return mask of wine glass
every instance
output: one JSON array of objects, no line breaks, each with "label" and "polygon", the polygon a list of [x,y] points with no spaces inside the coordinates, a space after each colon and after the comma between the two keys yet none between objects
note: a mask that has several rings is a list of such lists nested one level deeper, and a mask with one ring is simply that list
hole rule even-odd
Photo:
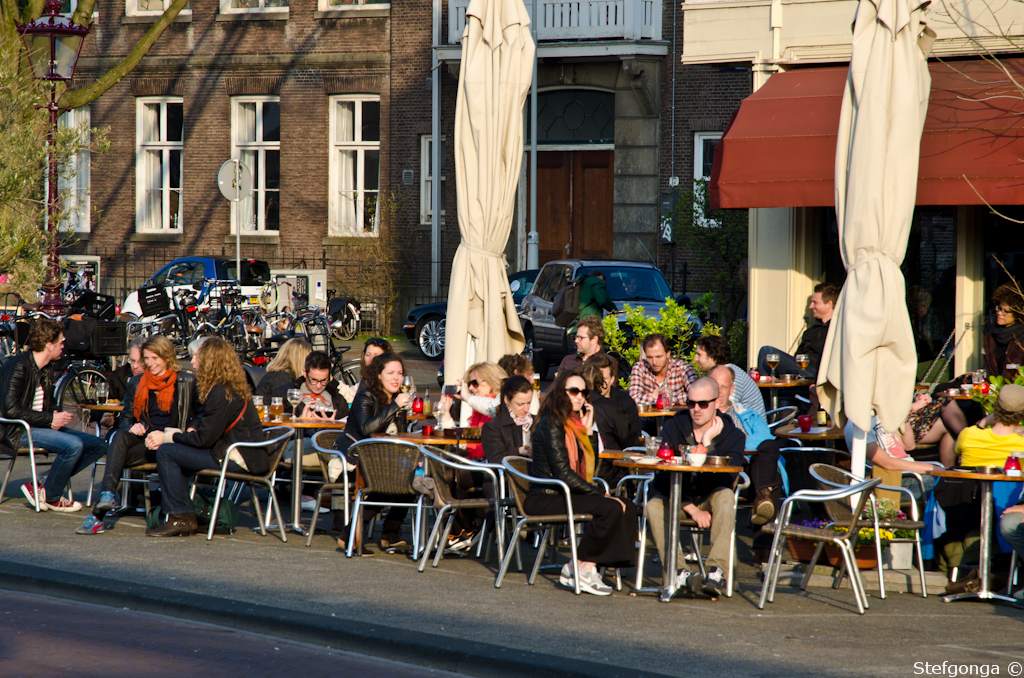
[{"label": "wine glass", "polygon": [[400,390],[402,393],[406,393],[410,395],[410,399],[407,408],[411,407],[412,398],[415,390],[415,384],[413,378],[410,376],[404,376]]},{"label": "wine glass", "polygon": [[288,389],[286,394],[287,400],[292,407],[293,415],[298,404],[302,402],[302,393],[300,389]]},{"label": "wine glass", "polygon": [[780,355],[777,353],[768,353],[766,356],[766,363],[771,370],[771,377],[773,381],[776,379],[776,369],[780,362]]},{"label": "wine glass", "polygon": [[806,354],[798,354],[795,356],[795,360],[800,370],[800,377],[803,378],[805,377],[804,370],[808,367],[809,363],[809,356]]}]

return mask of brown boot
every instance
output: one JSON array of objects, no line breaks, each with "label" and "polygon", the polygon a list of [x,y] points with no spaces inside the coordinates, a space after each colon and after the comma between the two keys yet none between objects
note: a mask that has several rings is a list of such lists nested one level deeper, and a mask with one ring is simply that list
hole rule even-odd
[{"label": "brown boot", "polygon": [[175,514],[169,515],[166,523],[157,527],[147,530],[146,535],[152,537],[193,536],[197,531],[197,521],[195,512],[185,514]]},{"label": "brown boot", "polygon": [[757,491],[754,503],[754,508],[752,514],[751,523],[755,526],[764,525],[775,516],[775,509],[771,494],[774,488],[762,488]]}]

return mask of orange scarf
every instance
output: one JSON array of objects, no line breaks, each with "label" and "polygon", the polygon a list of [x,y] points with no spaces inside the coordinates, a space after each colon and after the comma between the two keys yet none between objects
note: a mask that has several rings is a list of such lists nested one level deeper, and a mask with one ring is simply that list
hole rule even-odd
[{"label": "orange scarf", "polygon": [[[593,477],[595,466],[595,457],[589,436],[580,419],[575,414],[565,423],[565,442],[572,470],[589,483],[593,482]],[[580,453],[580,445],[583,451],[582,460]]]},{"label": "orange scarf", "polygon": [[157,396],[157,405],[160,411],[170,412],[173,400],[174,388],[176,382],[177,372],[168,369],[161,377],[154,376],[149,370],[145,370],[142,375],[135,394],[133,404],[133,412],[136,420],[140,421],[143,413],[148,407],[150,391],[155,391]]}]

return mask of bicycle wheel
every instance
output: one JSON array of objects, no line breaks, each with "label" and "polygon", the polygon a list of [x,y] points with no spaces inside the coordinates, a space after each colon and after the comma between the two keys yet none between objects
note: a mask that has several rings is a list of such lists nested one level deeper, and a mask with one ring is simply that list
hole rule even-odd
[{"label": "bicycle wheel", "polygon": [[74,416],[68,426],[77,430],[93,433],[94,429],[91,423],[92,413],[80,409],[80,403],[97,402],[97,387],[101,384],[108,384],[108,376],[96,368],[72,366],[58,381],[55,388],[55,397],[58,411],[71,412]]},{"label": "bicycle wheel", "polygon": [[347,304],[337,316],[341,322],[339,327],[335,327],[332,323],[332,333],[335,338],[342,340],[351,340],[357,335],[359,322],[357,316],[355,308],[352,304]]},{"label": "bicycle wheel", "polygon": [[340,383],[350,386],[356,385],[360,379],[360,359],[352,359],[341,363],[340,367],[336,365],[332,373],[332,377]]},{"label": "bicycle wheel", "polygon": [[325,317],[320,314],[306,320],[304,324],[305,325],[306,337],[312,346],[312,350],[330,354],[331,330]]}]

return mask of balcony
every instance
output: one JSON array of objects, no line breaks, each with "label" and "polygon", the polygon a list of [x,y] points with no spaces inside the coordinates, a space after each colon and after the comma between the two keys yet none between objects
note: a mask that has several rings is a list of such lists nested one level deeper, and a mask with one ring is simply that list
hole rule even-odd
[{"label": "balcony", "polygon": [[[661,0],[535,0],[541,17],[536,29],[538,42],[597,41],[661,41],[662,9]],[[448,0],[448,45],[460,44],[466,21],[466,12],[470,0]],[[526,9],[533,19],[533,0],[525,0]]]}]

